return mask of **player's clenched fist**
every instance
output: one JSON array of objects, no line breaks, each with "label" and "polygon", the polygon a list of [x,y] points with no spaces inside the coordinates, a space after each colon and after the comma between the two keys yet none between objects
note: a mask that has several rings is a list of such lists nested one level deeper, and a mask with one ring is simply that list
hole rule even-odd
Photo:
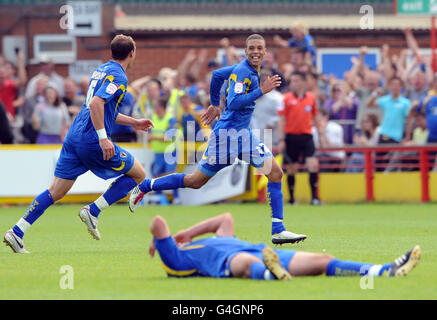
[{"label": "player's clenched fist", "polygon": [[99,139],[99,144],[102,150],[104,160],[109,160],[113,157],[115,153],[115,149],[113,143],[108,139],[101,139],[100,141]]},{"label": "player's clenched fist", "polygon": [[281,79],[278,74],[273,76],[269,77],[261,84],[260,88],[263,93],[264,94],[265,94],[280,86],[281,84]]}]

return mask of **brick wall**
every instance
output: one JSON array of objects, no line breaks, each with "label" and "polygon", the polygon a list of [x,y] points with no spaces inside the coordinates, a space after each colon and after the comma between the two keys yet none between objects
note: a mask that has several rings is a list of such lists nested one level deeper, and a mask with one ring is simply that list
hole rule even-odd
[{"label": "brick wall", "polygon": [[[59,23],[62,16],[59,12],[60,8],[64,3],[59,4],[45,4],[20,6],[16,5],[1,5],[0,14],[0,40],[3,35],[16,35],[27,36],[28,56],[30,59],[34,58],[33,51],[33,39],[36,34],[65,34],[66,30],[61,29]],[[89,45],[92,46],[109,46],[110,36],[110,32],[113,28],[114,24],[114,12],[113,5],[109,4],[105,4],[102,9],[102,37],[89,37],[77,39],[77,60],[90,59],[96,59],[107,60],[110,56],[107,50],[88,50],[84,47]],[[63,76],[68,76],[68,65],[64,64],[56,64],[56,71]],[[28,64],[28,70],[30,77],[39,72],[39,66]],[[2,41],[0,41],[0,53],[2,50]],[[81,42],[85,41],[85,46]]]}]

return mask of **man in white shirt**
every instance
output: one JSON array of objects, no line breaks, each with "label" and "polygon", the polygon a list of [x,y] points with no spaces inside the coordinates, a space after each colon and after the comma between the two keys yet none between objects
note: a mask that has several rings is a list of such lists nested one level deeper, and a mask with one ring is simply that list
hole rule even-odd
[{"label": "man in white shirt", "polygon": [[51,59],[46,55],[42,55],[39,59],[39,63],[42,70],[28,82],[25,93],[25,98],[29,99],[36,95],[36,89],[37,83],[40,78],[47,77],[50,84],[54,87],[61,97],[64,96],[64,79],[58,74],[54,71],[54,65]]},{"label": "man in white shirt", "polygon": [[[315,147],[317,148],[342,147],[344,144],[344,136],[343,127],[334,121],[329,121],[329,111],[326,109],[320,109],[318,114],[320,127],[319,132],[317,131],[315,127],[312,128]],[[333,151],[331,152],[317,152],[317,157],[319,158],[320,168],[320,172],[336,172],[340,171],[340,168],[330,167],[334,165],[341,165],[341,164],[345,157],[345,151]],[[327,165],[329,167],[323,167]]]},{"label": "man in white shirt", "polygon": [[[279,119],[278,110],[282,107],[283,103],[283,95],[277,90],[272,90],[272,91],[262,96],[256,100],[256,107],[254,110],[251,121],[251,129],[256,130],[260,130],[260,139],[266,144],[270,147],[271,142],[271,146],[275,146],[279,143],[278,129],[278,125]],[[270,70],[261,70],[261,81],[264,81],[267,77],[272,75]],[[266,136],[270,133],[263,131],[266,129],[272,130],[272,136],[270,142],[270,137]]]}]

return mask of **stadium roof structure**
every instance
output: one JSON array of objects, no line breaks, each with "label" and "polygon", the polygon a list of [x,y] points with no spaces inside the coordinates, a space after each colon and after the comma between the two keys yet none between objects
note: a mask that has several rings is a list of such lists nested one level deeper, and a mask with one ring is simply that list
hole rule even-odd
[{"label": "stadium roof structure", "polygon": [[[180,31],[202,31],[265,30],[288,30],[293,21],[301,20],[309,29],[330,30],[359,30],[362,16],[357,15],[277,15],[279,14],[258,16],[250,15],[212,15],[208,14],[191,16],[187,15],[154,14],[152,15],[129,15],[115,19],[115,29],[119,30],[134,31],[161,31],[165,32]],[[374,15],[374,26],[375,30],[402,30],[408,25],[411,29],[420,30],[426,30],[430,29],[431,25],[430,19],[422,17],[402,17],[391,14]]]}]

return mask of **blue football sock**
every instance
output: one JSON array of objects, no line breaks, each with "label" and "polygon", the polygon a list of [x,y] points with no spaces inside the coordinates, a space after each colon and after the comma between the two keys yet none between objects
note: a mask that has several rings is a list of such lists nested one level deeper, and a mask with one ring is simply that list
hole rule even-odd
[{"label": "blue football sock", "polygon": [[272,213],[272,234],[279,233],[286,230],[282,222],[283,218],[283,204],[282,183],[280,182],[274,183],[270,181],[267,186],[267,192],[269,203],[271,207]]},{"label": "blue football sock", "polygon": [[138,186],[142,192],[147,192],[145,193],[152,191],[151,185],[152,183],[152,179],[143,179],[145,180],[138,185]]},{"label": "blue football sock", "polygon": [[98,217],[101,211],[117,201],[127,196],[130,191],[137,185],[136,181],[127,175],[123,175],[113,182],[104,194],[98,199],[90,205],[90,212],[93,216]]},{"label": "blue football sock", "polygon": [[12,229],[16,235],[20,237],[21,238],[23,238],[24,234],[24,233],[16,224]]},{"label": "blue football sock", "polygon": [[[13,231],[22,238],[25,231],[23,226],[29,227],[44,213],[46,209],[54,203],[53,199],[49,191],[47,189],[43,192],[34,199],[22,218],[25,222],[20,221],[13,227]],[[20,229],[19,225],[23,225]]]},{"label": "blue football sock", "polygon": [[250,268],[250,275],[251,279],[266,280],[271,280],[275,279],[275,278],[262,262],[253,262]]},{"label": "blue football sock", "polygon": [[142,192],[156,191],[167,190],[171,190],[179,188],[184,188],[185,186],[184,181],[185,173],[175,173],[155,179],[149,180],[151,179],[146,179],[138,186]]},{"label": "blue football sock", "polygon": [[52,196],[49,191],[50,190],[46,190],[36,197],[31,204],[23,216],[24,220],[26,220],[29,224],[33,224],[45,211],[46,209],[54,203]]},{"label": "blue football sock", "polygon": [[101,208],[100,210],[94,202],[89,205],[89,208],[91,215],[96,216],[97,218],[101,211]]},{"label": "blue football sock", "polygon": [[392,264],[393,263],[386,263],[381,266],[381,268],[378,273],[378,276],[383,276],[387,273],[390,268]]},{"label": "blue football sock", "polygon": [[367,276],[365,275],[373,276],[381,276],[385,274],[385,272],[389,270],[391,263],[386,264],[382,265],[378,265],[366,263],[355,262],[351,261],[342,261],[337,259],[333,259],[328,263],[326,270],[326,276]]},{"label": "blue football sock", "polygon": [[153,180],[149,179],[145,179],[140,185],[139,183],[139,189],[143,192],[147,193],[151,191],[152,190],[151,187],[151,181]]}]

